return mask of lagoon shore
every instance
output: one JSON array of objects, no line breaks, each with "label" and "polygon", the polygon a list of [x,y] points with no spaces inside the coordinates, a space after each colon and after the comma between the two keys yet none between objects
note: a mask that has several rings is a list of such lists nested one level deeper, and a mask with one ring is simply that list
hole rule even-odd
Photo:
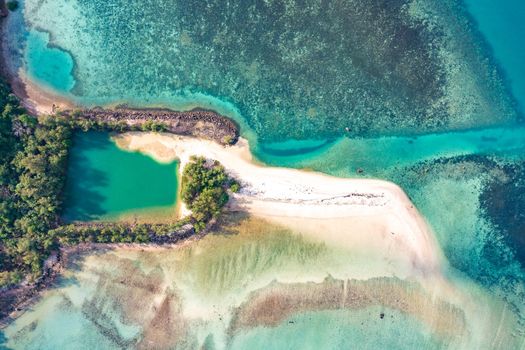
[{"label": "lagoon shore", "polygon": [[[201,156],[219,161],[231,175],[241,183],[241,190],[234,195],[229,205],[230,210],[246,211],[253,215],[304,233],[314,239],[319,239],[335,246],[358,247],[376,252],[384,258],[384,266],[370,275],[387,275],[408,276],[441,273],[442,254],[431,230],[404,192],[396,184],[379,180],[345,179],[308,171],[263,166],[255,163],[249,149],[248,141],[240,137],[238,144],[231,146],[222,146],[213,142],[189,137],[155,133],[127,133],[115,136],[116,145],[126,150],[143,152],[162,162],[169,162],[178,159],[182,170],[192,156]],[[183,208],[183,213],[189,213]]]}]

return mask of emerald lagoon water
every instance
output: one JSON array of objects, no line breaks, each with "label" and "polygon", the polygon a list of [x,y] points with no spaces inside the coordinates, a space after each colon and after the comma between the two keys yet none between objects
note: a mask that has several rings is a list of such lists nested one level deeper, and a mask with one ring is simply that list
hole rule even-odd
[{"label": "emerald lagoon water", "polygon": [[[144,341],[157,338],[159,347],[237,349],[343,349],[350,348],[435,349],[525,349],[525,127],[523,121],[525,105],[524,34],[525,2],[476,0],[254,1],[22,0],[22,9],[9,17],[7,42],[13,65],[37,83],[85,106],[125,103],[134,107],[158,106],[184,110],[200,107],[213,109],[238,121],[257,159],[272,165],[311,169],[343,177],[383,178],[401,185],[432,227],[448,263],[444,272],[449,282],[467,296],[460,302],[435,307],[436,295],[420,296],[404,281],[398,283],[409,290],[403,304],[434,305],[429,312],[412,313],[385,305],[385,297],[365,307],[301,310],[272,325],[254,325],[235,332],[224,323],[239,306],[238,293],[257,281],[256,289],[268,294],[272,284],[265,278],[289,271],[297,264],[333,276],[337,270],[327,263],[334,253],[290,239],[271,245],[263,238],[275,231],[264,225],[244,229],[261,233],[246,240],[234,234],[210,239],[212,251],[199,246],[181,255],[172,252],[161,255],[118,253],[86,257],[37,305],[3,332],[6,347],[30,349],[85,348],[148,348]],[[145,156],[119,151],[106,134],[88,133],[77,137],[68,184],[68,209],[64,216],[70,220],[102,220],[151,209],[172,207],[176,197],[176,164],[162,165]],[[218,285],[227,292],[211,306],[193,305],[192,296]],[[463,333],[450,332],[453,317],[442,310],[474,310]],[[162,294],[173,317],[150,317],[148,300],[158,300]],[[365,296],[371,290],[391,291],[398,282],[384,281],[378,287],[362,290]],[[167,333],[187,343],[163,338]],[[138,278],[121,283],[129,274]],[[199,316],[188,322],[188,314]]]},{"label": "emerald lagoon water", "polygon": [[146,155],[124,151],[119,149],[108,133],[100,132],[76,133],[69,158],[67,177],[65,211],[63,216],[66,221],[114,220],[122,216],[133,217],[140,217],[157,214],[161,214],[174,216],[177,192],[177,163],[161,164]]}]

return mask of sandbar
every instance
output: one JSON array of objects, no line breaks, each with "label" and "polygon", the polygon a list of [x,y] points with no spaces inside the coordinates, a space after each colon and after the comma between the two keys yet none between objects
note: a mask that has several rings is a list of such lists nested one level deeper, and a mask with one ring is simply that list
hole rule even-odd
[{"label": "sandbar", "polygon": [[[353,277],[368,278],[385,274],[401,277],[441,274],[443,256],[431,229],[400,187],[388,181],[379,180],[338,178],[319,173],[294,169],[264,166],[255,162],[250,153],[248,141],[242,138],[233,146],[222,146],[213,142],[189,137],[155,133],[126,133],[114,137],[119,147],[132,151],[139,151],[149,155],[161,162],[170,162],[176,159],[180,161],[179,172],[183,169],[193,155],[218,160],[225,167],[226,171],[241,183],[241,190],[233,195],[229,205],[229,210],[241,210],[302,232],[313,238],[335,246],[353,248],[360,247],[369,252],[375,252],[383,266],[378,267],[379,271],[368,271],[366,275]],[[183,215],[188,215],[188,210],[183,208]]]}]

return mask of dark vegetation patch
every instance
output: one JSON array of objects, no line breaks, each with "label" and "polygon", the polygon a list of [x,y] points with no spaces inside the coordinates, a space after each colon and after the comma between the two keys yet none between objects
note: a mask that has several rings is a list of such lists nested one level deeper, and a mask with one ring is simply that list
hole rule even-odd
[{"label": "dark vegetation patch", "polygon": [[34,276],[40,274],[44,257],[57,245],[54,240],[47,232],[59,224],[59,213],[62,203],[61,195],[64,184],[65,170],[68,149],[70,144],[71,130],[69,126],[53,119],[49,119],[42,123],[24,112],[6,86],[2,86],[0,100],[2,112],[0,130],[0,200],[0,287],[19,282],[27,272]]},{"label": "dark vegetation patch", "polygon": [[11,0],[7,1],[7,8],[11,11],[16,11],[19,7],[19,2],[16,0]]},{"label": "dark vegetation patch", "polygon": [[213,218],[217,218],[221,212],[224,205],[228,202],[229,198],[227,191],[229,189],[234,192],[239,191],[239,184],[227,175],[223,167],[219,162],[215,161],[208,162],[204,157],[192,157],[191,162],[183,169],[182,186],[182,199],[187,205],[192,212],[192,217],[197,227],[204,228],[205,224]]},{"label": "dark vegetation patch", "polygon": [[516,257],[525,267],[525,162],[521,161],[515,163],[505,164],[501,165],[501,169],[506,175],[501,178],[494,178],[489,181],[485,187],[480,199],[487,216],[498,229],[505,233],[505,238],[509,245],[516,253]]}]

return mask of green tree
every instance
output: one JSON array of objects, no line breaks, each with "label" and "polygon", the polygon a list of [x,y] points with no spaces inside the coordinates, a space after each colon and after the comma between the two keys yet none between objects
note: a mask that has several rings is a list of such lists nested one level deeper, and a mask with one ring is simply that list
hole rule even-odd
[{"label": "green tree", "polygon": [[227,191],[233,182],[238,187],[239,185],[227,175],[224,168],[219,162],[215,161],[207,162],[204,157],[192,157],[189,162],[183,170],[181,195],[183,200],[192,212],[192,217],[197,224],[197,228],[203,227],[203,224],[213,218],[215,218],[220,214],[222,209],[228,201],[229,197]]}]

